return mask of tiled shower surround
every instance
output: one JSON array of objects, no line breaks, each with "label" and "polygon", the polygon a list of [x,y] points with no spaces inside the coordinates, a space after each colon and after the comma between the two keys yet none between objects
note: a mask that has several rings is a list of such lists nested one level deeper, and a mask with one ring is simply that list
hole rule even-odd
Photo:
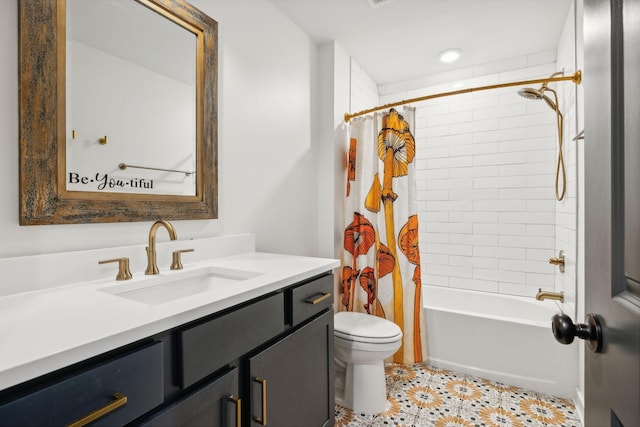
[{"label": "tiled shower surround", "polygon": [[[559,203],[554,198],[557,141],[556,114],[544,101],[527,100],[517,94],[518,87],[477,92],[434,99],[414,104],[416,111],[415,125],[417,194],[420,223],[420,237],[423,284],[533,297],[539,288],[554,290],[557,269],[547,261],[556,255],[557,220],[571,223],[571,218],[556,214],[560,205],[575,204],[575,155],[567,155],[567,148],[573,143],[565,129],[565,158],[568,174],[567,201]],[[474,68],[410,81],[376,87],[356,64],[352,64],[352,95],[353,111],[371,106],[377,90],[381,92],[378,105],[431,94],[513,81],[547,77],[556,71],[556,51],[548,51]],[[567,130],[576,112],[564,111]],[[560,102],[565,110],[572,100],[562,100],[565,91],[559,90]],[[570,86],[570,81],[555,86]]]},{"label": "tiled shower surround", "polygon": [[[554,289],[554,271],[547,261],[555,253],[555,204],[554,193],[556,114],[542,101],[529,101],[519,96],[515,87],[446,97],[416,104],[416,123],[415,127],[417,192],[420,220],[421,257],[424,284],[534,297],[538,287]],[[464,80],[462,88],[481,86],[548,76],[555,71],[555,63],[548,63]],[[454,83],[446,83],[407,93],[410,97],[455,90]]]}]

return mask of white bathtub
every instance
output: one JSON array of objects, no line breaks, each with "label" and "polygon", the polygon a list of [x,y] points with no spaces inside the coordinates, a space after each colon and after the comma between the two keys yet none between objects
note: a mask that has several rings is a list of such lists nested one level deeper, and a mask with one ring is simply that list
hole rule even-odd
[{"label": "white bathtub", "polygon": [[423,286],[423,300],[427,330],[427,348],[429,363],[434,366],[474,375],[499,382],[569,399],[574,398],[578,381],[578,344],[564,345],[556,342],[551,331],[551,316],[559,310],[554,301],[537,301],[533,298],[518,297],[432,286]]}]

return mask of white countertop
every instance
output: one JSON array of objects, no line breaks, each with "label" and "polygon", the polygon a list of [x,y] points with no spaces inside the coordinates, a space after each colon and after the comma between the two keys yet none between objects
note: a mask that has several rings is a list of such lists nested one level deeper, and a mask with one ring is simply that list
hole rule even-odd
[{"label": "white countertop", "polygon": [[339,261],[334,259],[306,257],[249,252],[190,264],[184,262],[184,271],[161,270],[159,277],[176,276],[206,266],[259,273],[257,276],[212,290],[180,298],[166,303],[151,305],[101,291],[104,287],[119,284],[134,287],[153,277],[137,274],[129,281],[97,280],[84,283],[0,296],[0,390],[4,389],[116,348],[161,332],[333,269],[339,265]]}]

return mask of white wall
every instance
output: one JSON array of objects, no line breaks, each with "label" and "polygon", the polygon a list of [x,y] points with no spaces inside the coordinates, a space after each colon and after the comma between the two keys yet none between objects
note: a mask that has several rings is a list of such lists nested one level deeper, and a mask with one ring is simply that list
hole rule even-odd
[{"label": "white wall", "polygon": [[375,107],[380,104],[380,99],[377,84],[357,62],[351,59],[350,64],[350,99],[349,112],[353,113]]},{"label": "white wall", "polygon": [[[317,245],[318,165],[314,157],[316,140],[311,131],[312,86],[310,65],[317,52],[307,36],[265,0],[226,1],[222,0],[194,0],[190,2],[219,22],[219,220],[174,221],[180,239],[216,236],[247,232],[256,234],[257,249],[265,251],[307,255],[315,255],[319,250]],[[0,7],[0,138],[2,142],[0,160],[0,257],[5,257],[145,243],[151,222],[37,226],[19,226],[18,181],[18,67],[17,63],[18,39],[18,1],[1,1]],[[159,235],[160,242],[167,237]]]}]

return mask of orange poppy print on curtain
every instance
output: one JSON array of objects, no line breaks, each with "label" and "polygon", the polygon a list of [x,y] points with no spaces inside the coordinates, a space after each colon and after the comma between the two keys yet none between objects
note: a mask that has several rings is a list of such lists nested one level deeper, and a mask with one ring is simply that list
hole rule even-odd
[{"label": "orange poppy print on curtain", "polygon": [[378,270],[378,274],[379,278],[381,278],[392,272],[395,266],[396,261],[394,257],[389,250],[390,249],[381,243],[377,253]]},{"label": "orange poppy print on curtain", "polygon": [[396,177],[408,175],[408,166],[413,160],[415,156],[415,141],[410,129],[409,124],[405,121],[403,116],[397,113],[396,109],[391,109],[388,114],[383,117],[382,122],[382,129],[379,133],[378,138],[378,154],[380,159],[384,161],[390,151],[393,160],[392,167],[392,176]]},{"label": "orange poppy print on curtain", "polygon": [[420,332],[421,324],[420,320],[421,300],[420,257],[418,235],[418,219],[417,215],[412,215],[407,222],[402,228],[398,237],[398,242],[401,250],[407,259],[411,264],[416,265],[412,279],[415,285],[414,308],[413,316],[414,322],[413,332],[414,352],[414,357],[417,363],[423,360],[420,342],[421,338]]},{"label": "orange poppy print on curtain", "polygon": [[370,211],[376,213],[380,211],[380,206],[382,189],[381,185],[379,181],[378,174],[375,174],[374,179],[365,200],[365,208]]},{"label": "orange poppy print on curtain", "polygon": [[352,274],[357,271],[357,256],[366,254],[376,241],[376,232],[370,221],[360,213],[354,212],[353,220],[346,228],[344,234],[344,248],[353,256],[353,264],[350,282],[348,286],[349,290],[348,306],[348,310],[353,310],[354,297],[355,291],[354,281],[356,280],[357,274]]},{"label": "orange poppy print on curtain", "polygon": [[347,174],[347,192],[344,237],[344,256],[341,306],[347,310],[364,312],[391,320],[400,327],[404,335],[400,348],[392,358],[396,363],[418,363],[424,360],[426,347],[422,315],[420,289],[420,259],[418,243],[418,221],[415,215],[415,187],[412,182],[413,166],[415,155],[415,141],[410,129],[413,125],[415,113],[412,108],[403,108],[403,116],[393,109],[384,114],[378,114],[350,122],[346,140],[348,149]]},{"label": "orange poppy print on curtain", "polygon": [[342,272],[341,288],[340,290],[343,295],[341,302],[344,307],[349,307],[350,288],[353,282],[358,275],[358,270],[354,270],[349,266],[344,266]]},{"label": "orange poppy print on curtain", "polygon": [[375,242],[375,229],[369,220],[363,215],[357,212],[354,212],[354,217],[352,222],[346,227],[344,235],[344,248],[355,257],[359,255],[366,254]]},{"label": "orange poppy print on curtain", "polygon": [[357,139],[351,137],[349,147],[347,163],[347,183],[346,196],[349,197],[350,193],[350,183],[356,180],[356,159],[357,143]]},{"label": "orange poppy print on curtain", "polygon": [[377,295],[377,282],[374,269],[370,267],[363,268],[363,270],[359,278],[360,285],[363,288],[367,295],[367,301],[364,305],[364,308],[368,314],[372,314],[372,307],[375,310],[374,308]]},{"label": "orange poppy print on curtain", "polygon": [[399,241],[399,245],[403,253],[411,264],[418,265],[420,264],[420,258],[418,236],[418,219],[417,215],[412,215],[400,231],[398,241]]},{"label": "orange poppy print on curtain", "polygon": [[[384,163],[384,171],[381,198],[384,206],[385,222],[387,245],[392,256],[397,259],[396,250],[394,218],[394,209],[393,204],[399,196],[393,190],[393,178],[408,175],[408,164],[413,161],[415,154],[415,141],[408,124],[404,119],[395,109],[391,109],[382,119],[382,128],[378,135],[378,156]],[[397,262],[392,272],[394,306],[394,321],[404,332],[404,303],[402,275],[399,264]],[[404,359],[404,342],[394,357],[394,361],[401,363]]]}]

